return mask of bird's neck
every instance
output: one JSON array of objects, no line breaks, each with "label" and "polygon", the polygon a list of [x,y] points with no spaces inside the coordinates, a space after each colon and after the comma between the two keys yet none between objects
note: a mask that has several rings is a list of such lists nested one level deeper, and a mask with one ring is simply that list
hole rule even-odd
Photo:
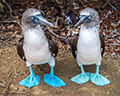
[{"label": "bird's neck", "polygon": [[79,39],[80,38],[82,38],[78,40],[84,40],[85,39],[89,41],[90,40],[97,38],[99,38],[99,25],[93,26],[95,27],[89,26],[82,25],[80,31]]},{"label": "bird's neck", "polygon": [[44,34],[44,33],[41,27],[39,26],[41,25],[33,26],[29,24],[24,24],[26,25],[22,25],[22,27],[23,35],[26,36],[30,34],[32,35],[33,34],[39,35],[40,37],[40,35],[43,36]]},{"label": "bird's neck", "polygon": [[81,25],[81,29],[84,30],[94,29],[96,29],[94,28],[99,29],[99,24],[95,22],[92,22],[88,24],[83,24]]},{"label": "bird's neck", "polygon": [[[39,26],[41,25],[33,26],[26,26],[28,25],[21,27],[24,29],[22,29],[24,37],[24,40],[27,44],[27,42],[30,43],[28,42],[34,43],[39,44],[37,43],[41,44],[39,43],[44,42],[45,38],[46,40],[45,35],[41,27]],[[33,42],[33,41],[34,41],[35,42]]]}]

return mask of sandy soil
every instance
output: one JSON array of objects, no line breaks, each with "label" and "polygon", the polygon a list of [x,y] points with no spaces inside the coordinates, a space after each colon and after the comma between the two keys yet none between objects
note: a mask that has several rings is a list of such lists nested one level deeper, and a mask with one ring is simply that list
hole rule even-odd
[{"label": "sandy soil", "polygon": [[[65,81],[66,85],[65,87],[61,87],[55,88],[55,89],[51,87],[43,82],[43,78],[44,74],[49,73],[50,69],[49,65],[47,64],[40,65],[36,66],[33,65],[33,69],[36,74],[40,76],[41,80],[40,85],[37,86],[30,89],[25,87],[21,86],[18,85],[18,82],[23,79],[29,75],[29,70],[24,61],[20,59],[16,52],[16,46],[13,44],[19,40],[15,39],[14,41],[11,41],[8,43],[12,46],[10,47],[9,47],[5,45],[0,46],[0,96],[120,96],[120,56],[112,56],[111,54],[105,53],[103,59],[102,58],[102,63],[100,67],[100,73],[111,81],[111,83],[112,84],[100,87],[99,87],[95,85],[91,82],[89,81],[84,84],[80,85],[72,82],[69,80],[74,76],[80,73],[81,71],[78,65],[71,52],[59,49],[59,52],[56,58],[55,74]],[[84,66],[85,71],[90,72],[95,72],[95,65],[92,65],[88,66]],[[15,50],[12,49],[14,48]]]}]

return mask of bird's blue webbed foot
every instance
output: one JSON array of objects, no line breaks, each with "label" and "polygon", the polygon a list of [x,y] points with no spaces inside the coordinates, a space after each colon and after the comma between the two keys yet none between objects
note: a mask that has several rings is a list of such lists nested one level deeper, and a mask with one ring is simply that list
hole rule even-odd
[{"label": "bird's blue webbed foot", "polygon": [[72,78],[71,77],[71,81],[76,82],[74,83],[82,84],[88,81],[89,81],[89,77],[90,73],[84,71],[83,66],[82,64],[81,69],[82,73],[77,75]]},{"label": "bird's blue webbed foot", "polygon": [[40,77],[37,75],[35,75],[32,69],[32,66],[29,67],[30,71],[30,75],[29,76],[18,83],[20,85],[25,86],[29,88],[36,86],[40,84]]},{"label": "bird's blue webbed foot", "polygon": [[49,85],[55,88],[61,86],[66,86],[66,85],[63,80],[62,80],[58,77],[54,75],[53,71],[53,67],[51,67],[51,71],[50,74],[45,74],[44,77],[44,82]]},{"label": "bird's blue webbed foot", "polygon": [[97,73],[91,73],[90,76],[90,81],[99,86],[103,86],[111,83],[110,82],[107,78],[106,78],[103,76],[99,74],[99,65],[97,65],[96,72]]}]

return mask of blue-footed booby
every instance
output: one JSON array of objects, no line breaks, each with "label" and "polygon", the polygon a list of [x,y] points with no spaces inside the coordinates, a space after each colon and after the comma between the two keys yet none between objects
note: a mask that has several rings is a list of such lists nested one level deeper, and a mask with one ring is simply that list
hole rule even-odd
[{"label": "blue-footed booby", "polygon": [[[81,68],[81,74],[78,75],[72,78],[71,77],[71,81],[81,84],[85,83],[86,82],[90,79],[90,81],[99,86],[101,86],[105,85],[110,84],[110,81],[103,76],[99,74],[99,67],[101,64],[101,59],[103,55],[104,51],[105,44],[104,41],[102,34],[100,34],[99,29],[99,17],[98,12],[91,8],[84,8],[80,13],[80,20],[75,24],[74,28],[75,28],[81,25],[79,36],[78,34],[72,41],[72,53],[73,55],[76,59],[78,63],[78,64]],[[89,65],[93,64],[96,63],[96,72],[94,73],[85,72],[83,66],[84,65]]]},{"label": "blue-footed booby", "polygon": [[61,79],[54,75],[54,71],[55,61],[54,57],[56,56],[58,52],[58,48],[56,43],[53,39],[49,33],[44,33],[40,25],[44,25],[50,27],[55,27],[54,25],[43,18],[41,14],[37,9],[29,8],[23,13],[22,18],[22,30],[24,38],[20,39],[17,45],[17,52],[20,57],[26,61],[26,65],[28,66],[30,71],[30,75],[26,78],[18,83],[20,85],[25,86],[29,88],[39,85],[40,81],[40,77],[33,72],[32,68],[32,64],[37,65],[47,63],[50,65],[51,69],[51,70],[50,74],[45,74],[44,77],[44,82],[51,86],[55,88],[61,86],[65,86],[65,84]]}]

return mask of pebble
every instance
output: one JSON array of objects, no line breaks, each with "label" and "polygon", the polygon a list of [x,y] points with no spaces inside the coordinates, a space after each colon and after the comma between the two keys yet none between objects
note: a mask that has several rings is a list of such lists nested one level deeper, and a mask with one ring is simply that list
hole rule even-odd
[{"label": "pebble", "polygon": [[1,83],[0,82],[0,86],[5,87],[5,85]]},{"label": "pebble", "polygon": [[5,40],[5,39],[2,35],[1,40]]},{"label": "pebble", "polygon": [[62,61],[65,59],[61,58]]},{"label": "pebble", "polygon": [[4,30],[5,32],[6,29],[3,25],[2,30]]},{"label": "pebble", "polygon": [[7,29],[12,29],[14,25],[12,24],[8,26],[7,25]]},{"label": "pebble", "polygon": [[16,85],[12,84],[11,83],[10,88],[12,88],[14,90],[18,90],[19,89]]},{"label": "pebble", "polygon": [[23,11],[23,9],[20,9],[20,11]]},{"label": "pebble", "polygon": [[15,38],[17,36],[14,34],[10,37]]},{"label": "pebble", "polygon": [[111,22],[111,26],[115,27],[113,28],[117,27],[118,24],[112,23]]},{"label": "pebble", "polygon": [[16,38],[22,38],[24,36],[20,35],[16,35]]}]

